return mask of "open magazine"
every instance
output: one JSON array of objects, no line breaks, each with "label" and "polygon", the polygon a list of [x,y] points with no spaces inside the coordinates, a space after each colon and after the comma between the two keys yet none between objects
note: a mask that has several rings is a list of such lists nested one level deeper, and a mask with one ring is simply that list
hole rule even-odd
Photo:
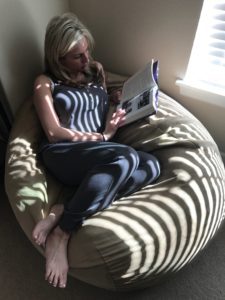
[{"label": "open magazine", "polygon": [[158,61],[152,60],[141,70],[136,73],[132,76],[124,83],[122,91],[122,99],[120,103],[117,107],[126,110],[126,119],[124,125],[126,125],[130,123],[140,119],[156,113],[158,105]]}]

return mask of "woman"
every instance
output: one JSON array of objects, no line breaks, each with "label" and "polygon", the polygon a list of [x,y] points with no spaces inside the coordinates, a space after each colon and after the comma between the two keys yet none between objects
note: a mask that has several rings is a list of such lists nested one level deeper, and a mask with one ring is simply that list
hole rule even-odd
[{"label": "woman", "polygon": [[100,63],[94,61],[90,56],[90,52],[93,47],[93,38],[85,26],[72,14],[65,14],[54,18],[48,23],[45,39],[45,59],[46,71],[35,80],[33,101],[46,136],[40,148],[40,156],[47,169],[59,180],[65,185],[77,187],[76,191],[70,201],[64,205],[57,204],[52,207],[48,216],[37,224],[33,231],[33,238],[37,244],[45,246],[46,266],[46,278],[53,286],[66,287],[68,267],[67,252],[67,247],[71,232],[77,229],[86,218],[100,210],[107,208],[114,200],[132,193],[152,182],[159,176],[160,170],[158,161],[153,155],[135,150],[128,146],[115,143],[110,141],[125,119],[125,114],[124,110],[118,110],[110,116],[108,112],[108,97],[106,89],[104,72]]}]

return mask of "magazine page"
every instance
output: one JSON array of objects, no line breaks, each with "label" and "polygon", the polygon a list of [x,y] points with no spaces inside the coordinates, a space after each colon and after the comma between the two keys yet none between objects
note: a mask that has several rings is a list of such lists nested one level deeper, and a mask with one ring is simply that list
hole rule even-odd
[{"label": "magazine page", "polygon": [[158,62],[153,60],[145,66],[145,68],[138,72],[127,80],[124,85],[122,95],[122,99],[118,107],[126,110],[126,119],[124,125],[128,124],[137,120],[148,116],[156,113],[158,105]]},{"label": "magazine page", "polygon": [[136,73],[125,82],[122,91],[122,101],[125,101],[130,99],[138,95],[139,95],[145,91],[152,88],[157,84],[154,77],[153,67],[154,63],[154,60],[153,60],[147,64],[143,69]]},{"label": "magazine page", "polygon": [[126,125],[130,123],[155,113],[157,109],[157,105],[158,87],[156,86],[149,90],[149,89],[143,93],[129,100],[123,102],[121,106],[121,108],[126,110],[126,119],[124,125]]}]

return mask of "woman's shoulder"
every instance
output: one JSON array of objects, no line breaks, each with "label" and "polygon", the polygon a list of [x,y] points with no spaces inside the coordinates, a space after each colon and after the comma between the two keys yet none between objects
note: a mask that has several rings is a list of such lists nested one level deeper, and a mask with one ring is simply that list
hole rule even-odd
[{"label": "woman's shoulder", "polygon": [[51,88],[49,89],[53,90],[54,88],[54,82],[51,77],[44,73],[39,75],[38,75],[35,80],[34,83],[34,87],[35,89],[43,87]]},{"label": "woman's shoulder", "polygon": [[42,83],[46,84],[44,83],[48,84],[52,82],[50,81],[52,81],[50,77],[45,74],[41,74],[37,76],[35,80],[35,85],[36,83],[39,84],[44,84]]}]

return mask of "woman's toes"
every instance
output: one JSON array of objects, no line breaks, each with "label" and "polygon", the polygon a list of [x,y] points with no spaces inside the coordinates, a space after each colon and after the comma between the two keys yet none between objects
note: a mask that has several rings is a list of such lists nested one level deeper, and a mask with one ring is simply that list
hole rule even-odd
[{"label": "woman's toes", "polygon": [[58,278],[59,277],[55,276],[53,281],[52,284],[54,287],[57,287],[58,283]]},{"label": "woman's toes", "polygon": [[64,283],[62,283],[58,286],[61,288],[65,288],[66,286],[66,284]]}]

